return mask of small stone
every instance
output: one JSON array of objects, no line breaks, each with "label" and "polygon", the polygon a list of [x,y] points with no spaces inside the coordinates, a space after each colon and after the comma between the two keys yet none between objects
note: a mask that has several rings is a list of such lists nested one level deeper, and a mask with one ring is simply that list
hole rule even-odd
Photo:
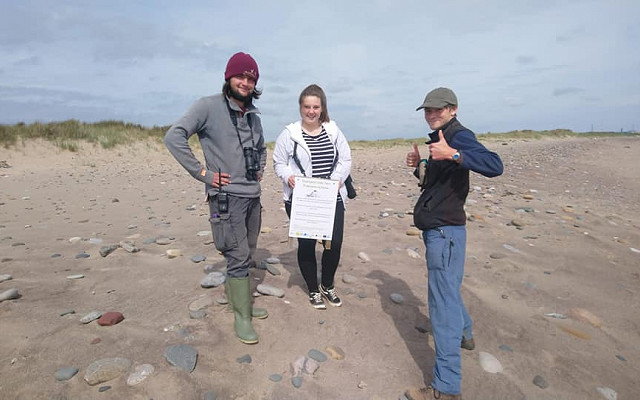
[{"label": "small stone", "polygon": [[85,259],[90,257],[90,255],[85,252],[81,252],[74,257],[77,259]]},{"label": "small stone", "polygon": [[202,279],[201,283],[201,287],[205,288],[209,288],[216,287],[221,285],[225,282],[226,278],[224,273],[217,271],[215,271],[208,274]]},{"label": "small stone", "polygon": [[262,228],[261,226],[261,231],[259,232],[266,234],[271,233],[273,229],[267,226],[263,226]]},{"label": "small stone", "polygon": [[131,361],[124,358],[105,358],[92,362],[87,368],[84,378],[89,385],[95,385],[114,379],[127,372],[131,365]]},{"label": "small stone", "polygon": [[59,381],[65,381],[70,379],[78,373],[79,369],[75,367],[63,367],[58,370],[54,375],[55,379]]},{"label": "small stone", "polygon": [[63,316],[71,314],[75,314],[75,310],[73,309],[66,309],[68,310],[64,310],[59,313],[60,316]]},{"label": "small stone", "polygon": [[561,325],[558,327],[564,331],[575,337],[586,340],[590,340],[591,336],[587,333],[581,331],[572,327],[565,325]]},{"label": "small stone", "polygon": [[282,379],[283,378],[281,374],[272,374],[270,375],[269,376],[269,380],[271,380],[273,382],[280,382]]},{"label": "small stone", "polygon": [[280,264],[280,262],[279,258],[275,257],[270,257],[264,260],[264,261],[269,264]]},{"label": "small stone", "polygon": [[622,361],[625,362],[627,361],[627,359],[621,355],[616,355],[616,359],[617,358]]},{"label": "small stone", "polygon": [[240,357],[235,360],[239,363],[244,363],[251,364],[252,360],[251,356],[248,354],[245,355]]},{"label": "small stone", "polygon": [[533,384],[543,389],[545,389],[549,386],[547,382],[542,376],[538,375],[536,375],[533,380]]},{"label": "small stone", "polygon": [[413,249],[409,248],[407,248],[406,251],[409,257],[415,259],[419,259],[421,258],[420,254]]},{"label": "small stone", "polygon": [[360,389],[365,389],[367,388],[367,384],[363,381],[360,381],[357,386]]},{"label": "small stone", "polygon": [[402,304],[404,301],[404,299],[402,295],[397,293],[393,293],[391,295],[390,293],[390,298],[394,304]]},{"label": "small stone", "polygon": [[58,253],[55,253],[50,256],[52,258],[60,258],[62,255]]},{"label": "small stone", "polygon": [[344,274],[342,278],[342,281],[347,284],[352,284],[356,282],[357,282],[357,278],[355,276],[347,274]]},{"label": "small stone", "polygon": [[209,390],[211,391],[207,391],[204,396],[204,400],[215,400],[217,399],[217,395],[216,392]]},{"label": "small stone", "polygon": [[102,312],[96,311],[92,311],[81,318],[80,321],[81,322],[84,324],[90,323],[91,322],[101,317],[102,316]]},{"label": "small stone", "polygon": [[170,238],[166,237],[160,237],[155,239],[155,243],[159,245],[168,245],[172,243],[172,241]]},{"label": "small stone", "polygon": [[152,365],[148,364],[143,364],[135,367],[133,372],[128,376],[127,381],[128,386],[134,386],[140,383],[153,373],[155,369]]},{"label": "small stone", "polygon": [[610,400],[617,400],[617,392],[614,390],[610,388],[606,387],[597,387],[596,389],[605,399]]},{"label": "small stone", "polygon": [[172,259],[177,257],[181,255],[181,251],[178,249],[170,249],[166,251],[166,254],[169,259]]},{"label": "small stone", "polygon": [[195,311],[189,310],[189,315],[191,319],[201,319],[205,317],[207,315],[206,310],[197,310]]},{"label": "small stone", "polygon": [[80,237],[73,237],[69,239],[69,242],[72,243],[76,243],[82,240],[82,238]]},{"label": "small stone", "polygon": [[359,252],[358,254],[358,258],[363,261],[366,262],[367,262],[371,261],[370,257],[364,252]]},{"label": "small stone", "polygon": [[93,345],[97,344],[101,342],[101,338],[97,337],[93,339],[90,343],[92,345]]},{"label": "small stone", "polygon": [[507,256],[501,253],[492,253],[488,256],[492,259],[501,259],[506,257]]},{"label": "small stone", "polygon": [[484,352],[479,352],[479,361],[482,368],[486,371],[492,373],[499,373],[503,371],[503,367],[497,358],[495,358],[492,354]]},{"label": "small stone", "polygon": [[197,361],[198,352],[190,346],[186,344],[180,344],[167,347],[164,353],[165,357],[170,364],[183,369],[191,373],[194,369]]},{"label": "small stone", "polygon": [[97,323],[102,326],[111,326],[119,323],[124,320],[124,317],[122,313],[118,312],[106,312],[108,313],[104,313],[98,320]]},{"label": "small stone", "polygon": [[272,296],[279,297],[279,298],[284,297],[285,293],[284,290],[267,285],[263,284],[258,284],[260,285],[257,285],[256,289],[260,294]]},{"label": "small stone", "polygon": [[66,277],[67,279],[74,280],[81,279],[85,277],[84,275],[80,274],[76,274],[74,275],[70,275]]},{"label": "small stone", "polygon": [[7,274],[3,274],[1,275],[0,276],[0,282],[8,281],[13,279],[12,275]]},{"label": "small stone", "polygon": [[213,300],[211,296],[207,295],[204,295],[193,301],[188,305],[188,309],[191,311],[197,311],[205,309],[213,304]]},{"label": "small stone", "polygon": [[102,246],[99,251],[99,252],[102,257],[106,257],[107,256],[117,249],[120,248],[120,245],[117,245],[113,244],[115,245]]},{"label": "small stone", "polygon": [[266,266],[267,271],[273,275],[273,276],[277,276],[281,275],[281,273],[279,269],[273,264],[267,263]]},{"label": "small stone", "polygon": [[508,352],[513,352],[513,350],[510,346],[506,345],[502,344],[504,345],[500,345],[499,348],[500,350]]},{"label": "small stone", "polygon": [[422,231],[415,227],[411,227],[406,231],[406,235],[411,236],[420,236],[422,232]]},{"label": "small stone", "polygon": [[340,347],[331,345],[326,347],[325,350],[333,360],[342,360],[345,358],[345,354],[343,350]]},{"label": "small stone", "polygon": [[300,388],[302,385],[303,379],[302,381],[302,376],[295,376],[291,378],[291,382],[294,387],[296,388]]},{"label": "small stone", "polygon": [[199,263],[204,261],[206,260],[206,256],[204,255],[195,255],[190,257],[190,260],[195,263]]},{"label": "small stone", "polygon": [[101,386],[98,390],[98,392],[104,392],[112,388],[110,387],[112,386],[105,385],[107,386]]},{"label": "small stone", "polygon": [[210,230],[206,230],[204,231],[199,231],[197,234],[197,236],[201,237],[205,237],[212,236],[212,232]]},{"label": "small stone", "polygon": [[127,241],[121,241],[119,246],[129,253],[136,253],[140,251],[140,249],[132,243]]},{"label": "small stone", "polygon": [[315,360],[319,362],[324,362],[327,360],[327,356],[322,352],[318,350],[314,349],[310,349],[308,353],[308,357]]},{"label": "small stone", "polygon": [[579,321],[588,323],[597,328],[599,328],[603,325],[600,319],[588,310],[580,308],[572,308],[569,313],[572,317]]},{"label": "small stone", "polygon": [[18,290],[14,288],[12,288],[0,293],[0,302],[7,300],[11,300],[16,299],[20,297]]}]

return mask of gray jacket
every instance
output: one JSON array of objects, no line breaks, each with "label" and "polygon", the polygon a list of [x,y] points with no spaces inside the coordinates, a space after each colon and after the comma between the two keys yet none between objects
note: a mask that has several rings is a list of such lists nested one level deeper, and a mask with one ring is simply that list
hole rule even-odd
[{"label": "gray jacket", "polygon": [[[169,128],[164,138],[165,145],[176,159],[194,178],[205,183],[207,193],[212,195],[219,191],[212,186],[214,172],[230,173],[230,184],[222,188],[229,193],[241,197],[259,197],[261,191],[259,181],[247,181],[245,162],[243,152],[243,147],[254,147],[260,152],[260,167],[263,174],[266,163],[266,148],[258,109],[251,105],[242,117],[239,108],[233,101],[228,101],[230,107],[237,116],[237,124],[240,140],[234,126],[223,93],[198,99],[178,121]],[[204,156],[205,166],[196,158],[188,142],[189,137],[197,133]],[[248,115],[251,115],[251,130],[248,123]]]}]

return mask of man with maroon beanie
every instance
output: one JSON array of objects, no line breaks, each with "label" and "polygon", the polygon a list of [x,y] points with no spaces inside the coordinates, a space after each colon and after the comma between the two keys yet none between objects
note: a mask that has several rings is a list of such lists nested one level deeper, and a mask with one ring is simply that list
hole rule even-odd
[{"label": "man with maroon beanie", "polygon": [[[255,87],[260,76],[257,62],[248,54],[240,52],[233,55],[228,61],[224,75],[225,82],[221,93],[201,98],[166,132],[164,143],[175,158],[194,178],[204,183],[210,210],[210,220],[215,246],[224,256],[227,263],[226,288],[228,300],[235,315],[235,332],[239,340],[248,344],[258,343],[258,337],[252,325],[251,317],[264,318],[268,316],[266,310],[252,307],[249,274],[250,267],[256,264],[253,260],[261,225],[260,183],[266,163],[266,148],[258,109],[253,104],[253,100],[259,98],[262,92]],[[193,134],[198,135],[205,161],[204,166],[194,155],[188,141]]]}]

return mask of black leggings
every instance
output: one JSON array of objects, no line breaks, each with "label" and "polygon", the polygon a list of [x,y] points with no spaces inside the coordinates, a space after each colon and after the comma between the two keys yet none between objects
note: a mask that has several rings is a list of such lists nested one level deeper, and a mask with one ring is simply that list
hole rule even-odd
[{"label": "black leggings", "polygon": [[[344,214],[345,209],[342,201],[337,201],[330,249],[323,249],[321,264],[322,268],[321,273],[321,280],[322,284],[325,288],[332,287],[334,283],[334,277],[340,260],[341,250],[343,240]],[[310,292],[318,292],[317,265],[315,251],[317,239],[308,239],[298,238],[298,245],[297,258],[300,270]],[[291,211],[291,202],[285,202],[285,208],[288,216],[290,217]],[[323,240],[323,246],[327,243]]]}]

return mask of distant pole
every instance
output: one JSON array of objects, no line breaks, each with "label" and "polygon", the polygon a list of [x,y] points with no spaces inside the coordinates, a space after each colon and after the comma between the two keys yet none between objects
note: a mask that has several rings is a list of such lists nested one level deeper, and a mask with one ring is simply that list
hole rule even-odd
[{"label": "distant pole", "polygon": [[592,133],[594,129],[593,124],[592,122],[591,127],[591,131]]}]

